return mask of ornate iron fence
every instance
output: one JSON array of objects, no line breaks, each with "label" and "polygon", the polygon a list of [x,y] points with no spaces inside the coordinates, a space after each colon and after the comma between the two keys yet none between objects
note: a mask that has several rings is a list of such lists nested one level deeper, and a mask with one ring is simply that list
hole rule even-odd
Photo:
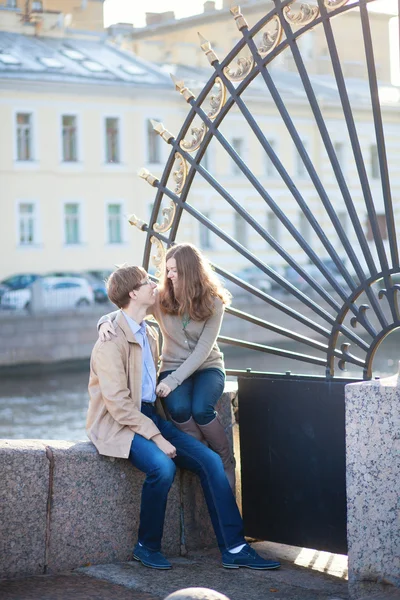
[{"label": "ornate iron fence", "polygon": [[[154,129],[172,149],[160,179],[143,168],[139,175],[157,190],[149,224],[132,215],[129,221],[147,233],[143,264],[147,269],[154,246],[153,262],[157,267],[161,266],[166,247],[175,242],[184,212],[200,223],[269,279],[274,287],[288,292],[286,297],[251,284],[215,263],[216,272],[277,311],[276,322],[270,322],[232,306],[226,310],[234,317],[275,333],[283,340],[292,340],[308,347],[310,354],[222,336],[220,342],[312,364],[323,369],[328,380],[348,364],[355,365],[366,379],[371,378],[373,360],[378,347],[386,336],[400,326],[399,302],[398,295],[400,287],[394,276],[400,272],[395,215],[391,187],[383,112],[387,112],[394,125],[400,121],[380,99],[377,73],[367,0],[350,3],[346,0],[319,0],[318,6],[275,0],[273,9],[250,29],[238,6],[230,9],[242,38],[221,62],[210,43],[200,35],[200,44],[212,69],[211,75],[197,98],[180,79],[173,78],[176,89],[191,107],[178,135],[174,136],[160,123],[153,122]],[[376,188],[372,188],[356,117],[357,108],[352,101],[351,82],[345,75],[332,25],[333,18],[345,15],[349,11],[358,11],[364,47],[368,102],[373,124],[384,217],[377,211]],[[333,98],[346,129],[359,188],[368,229],[360,212],[360,202],[346,177],[318,92],[318,80],[309,71],[299,46],[299,39],[317,26],[323,29],[335,91]],[[219,202],[231,207],[248,225],[302,281],[304,285],[297,285],[288,276],[289,270],[283,272],[260,259],[255,252],[235,239],[191,202],[191,191],[195,177],[199,177],[219,197]],[[302,139],[301,133],[274,78],[273,61],[283,54],[289,55],[297,73],[291,83],[300,90],[327,158],[332,179],[336,181],[338,192],[333,200]],[[247,163],[222,131],[224,120],[233,109],[247,125],[259,147],[271,162],[287,194],[298,208],[312,235],[306,238],[262,179]],[[291,250],[280,243],[216,176],[203,162],[210,142],[215,143],[225,152],[252,192],[257,195],[300,249],[308,263],[300,262]],[[291,175],[245,98],[246,92],[257,78],[257,95],[262,88],[296,150],[312,190],[319,202],[317,215],[307,194],[301,192],[295,177]],[[351,233],[344,224],[337,205],[344,207],[352,228]],[[285,319],[302,326],[308,335],[298,333],[295,326],[284,327],[280,324]],[[321,210],[334,233],[335,243],[321,222]]]}]

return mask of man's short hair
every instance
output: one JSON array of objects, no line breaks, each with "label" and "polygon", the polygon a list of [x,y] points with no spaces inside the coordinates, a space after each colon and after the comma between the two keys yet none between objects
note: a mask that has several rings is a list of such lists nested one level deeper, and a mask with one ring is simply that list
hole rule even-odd
[{"label": "man's short hair", "polygon": [[106,282],[107,293],[110,301],[120,308],[124,308],[128,306],[130,301],[130,297],[129,295],[133,290],[138,289],[143,278],[147,277],[147,272],[142,267],[123,265],[111,274]]}]

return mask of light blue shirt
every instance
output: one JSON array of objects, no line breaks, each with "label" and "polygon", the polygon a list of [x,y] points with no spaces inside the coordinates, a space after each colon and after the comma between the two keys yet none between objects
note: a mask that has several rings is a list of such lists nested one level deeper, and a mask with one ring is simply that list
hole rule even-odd
[{"label": "light blue shirt", "polygon": [[154,403],[156,399],[156,395],[155,391],[156,385],[156,368],[146,332],[147,325],[143,320],[140,325],[123,311],[123,313],[135,337],[142,349],[142,402]]}]

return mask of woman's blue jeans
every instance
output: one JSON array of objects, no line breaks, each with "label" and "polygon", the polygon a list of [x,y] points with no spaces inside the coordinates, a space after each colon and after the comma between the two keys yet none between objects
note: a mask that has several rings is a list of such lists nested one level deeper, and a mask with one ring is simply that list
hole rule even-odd
[{"label": "woman's blue jeans", "polygon": [[199,475],[209,513],[220,550],[229,549],[244,543],[243,523],[219,456],[196,439],[178,430],[172,423],[161,418],[156,412],[154,405],[142,403],[142,412],[156,424],[164,438],[176,447],[177,458],[171,459],[157,447],[154,442],[136,433],[133,439],[129,458],[133,465],[146,474],[142,492],[138,541],[150,550],[160,551],[168,493],[173,482],[177,466],[194,472]]},{"label": "woman's blue jeans", "polygon": [[[183,423],[189,420],[191,416],[200,425],[205,425],[211,422],[215,417],[215,406],[223,392],[225,383],[225,375],[219,368],[210,368],[195,372],[183,382],[164,399],[165,404],[172,419],[178,423]],[[174,371],[163,371],[158,378],[160,382],[169,374]]]}]

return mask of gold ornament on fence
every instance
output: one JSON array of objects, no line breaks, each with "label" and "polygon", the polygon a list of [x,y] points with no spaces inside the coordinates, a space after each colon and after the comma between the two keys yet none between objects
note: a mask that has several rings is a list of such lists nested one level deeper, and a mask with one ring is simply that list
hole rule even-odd
[{"label": "gold ornament on fence", "polygon": [[186,161],[179,152],[175,153],[175,158],[178,164],[178,168],[173,171],[173,178],[176,184],[175,190],[174,190],[176,194],[180,194],[183,188],[186,181],[188,169]]},{"label": "gold ornament on fence", "polygon": [[214,87],[218,87],[218,91],[216,93],[212,93],[209,99],[210,103],[210,109],[207,115],[212,121],[217,117],[224,105],[226,101],[226,88],[221,78],[216,76]]},{"label": "gold ornament on fence", "polygon": [[184,150],[188,152],[193,152],[197,150],[200,146],[202,142],[207,131],[207,128],[203,122],[199,127],[191,127],[190,132],[193,138],[189,142],[184,139],[180,141],[180,147]]},{"label": "gold ornament on fence", "polygon": [[331,9],[331,10],[339,8],[347,4],[349,0],[324,0],[324,4],[326,8]]},{"label": "gold ornament on fence", "polygon": [[249,26],[248,25],[243,15],[240,10],[240,6],[233,6],[229,9],[234,18],[238,29],[239,31],[244,28]]},{"label": "gold ornament on fence", "polygon": [[161,136],[168,144],[170,140],[174,138],[174,136],[164,127],[163,123],[155,121],[156,120],[150,120],[151,123],[155,132]]},{"label": "gold ornament on fence", "polygon": [[176,204],[171,200],[168,207],[163,208],[162,211],[163,220],[162,223],[155,223],[153,226],[154,231],[156,231],[160,233],[164,233],[168,231],[172,226],[176,210]]},{"label": "gold ornament on fence", "polygon": [[166,252],[161,240],[153,236],[149,239],[151,243],[156,246],[156,253],[151,255],[151,259],[153,264],[156,268],[155,277],[160,278],[161,274],[161,270],[160,268],[163,263],[165,256]]},{"label": "gold ornament on fence", "polygon": [[254,59],[252,55],[248,57],[239,57],[236,61],[236,66],[229,65],[223,70],[226,77],[231,81],[235,82],[239,82],[243,80],[251,71],[254,65]]},{"label": "gold ornament on fence", "polygon": [[318,17],[319,13],[319,7],[307,4],[300,4],[299,10],[292,10],[293,4],[285,6],[283,10],[284,17],[287,22],[292,25],[306,25],[311,23]]},{"label": "gold ornament on fence", "polygon": [[176,91],[178,91],[184,98],[189,103],[191,99],[195,99],[195,95],[191,91],[190,89],[186,87],[183,80],[178,80],[173,74],[169,74],[175,86]]},{"label": "gold ornament on fence", "polygon": [[211,46],[211,43],[198,32],[198,36],[200,41],[200,46],[201,48],[204,52],[208,60],[211,65],[215,62],[219,60],[216,54],[213,50]]},{"label": "gold ornament on fence", "polygon": [[128,221],[130,225],[135,226],[140,230],[142,230],[142,231],[147,227],[147,223],[137,217],[135,214],[132,214],[128,216]]},{"label": "gold ornament on fence", "polygon": [[140,177],[146,181],[152,186],[155,187],[159,180],[146,169],[145,168],[141,168],[138,173],[139,177]]},{"label": "gold ornament on fence", "polygon": [[272,30],[268,29],[263,33],[262,38],[261,45],[257,48],[258,52],[263,59],[266,56],[280,43],[282,36],[282,31],[283,31],[280,19],[277,15],[274,15],[270,21],[266,25],[267,28],[271,23],[275,26]]}]

